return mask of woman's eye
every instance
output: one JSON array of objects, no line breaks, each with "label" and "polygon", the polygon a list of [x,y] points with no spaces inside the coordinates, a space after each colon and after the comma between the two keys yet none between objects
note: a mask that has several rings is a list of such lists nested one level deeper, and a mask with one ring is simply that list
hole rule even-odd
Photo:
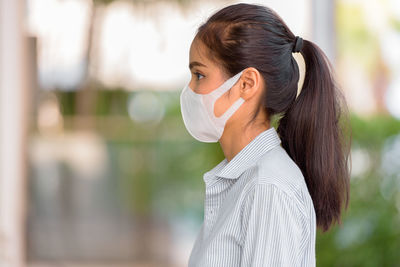
[{"label": "woman's eye", "polygon": [[[195,74],[197,78],[197,80],[199,80],[204,77],[205,77],[205,76],[197,72],[193,74]],[[201,76],[201,77],[200,78],[200,76]]]}]

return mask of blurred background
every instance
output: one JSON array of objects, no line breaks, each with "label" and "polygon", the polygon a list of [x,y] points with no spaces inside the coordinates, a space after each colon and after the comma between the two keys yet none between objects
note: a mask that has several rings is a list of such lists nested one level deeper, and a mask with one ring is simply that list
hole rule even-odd
[{"label": "blurred background", "polygon": [[[0,267],[32,266],[187,266],[188,258],[203,219],[204,189],[202,175],[223,159],[223,154],[218,144],[208,144],[195,141],[186,131],[180,115],[179,92],[190,79],[188,65],[190,44],[199,25],[220,8],[239,1],[163,0],[0,0]],[[342,226],[334,226],[328,234],[317,233],[317,266],[400,266],[400,0],[268,0],[262,1],[240,1],[268,5],[280,14],[295,34],[315,42],[324,50],[335,67],[339,83],[346,96],[351,113],[351,125],[353,133],[352,157],[351,198],[349,209],[344,213]]]}]

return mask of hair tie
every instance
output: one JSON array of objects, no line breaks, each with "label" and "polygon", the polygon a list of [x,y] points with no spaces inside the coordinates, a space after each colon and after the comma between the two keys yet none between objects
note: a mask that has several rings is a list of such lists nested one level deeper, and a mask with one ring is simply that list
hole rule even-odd
[{"label": "hair tie", "polygon": [[295,53],[300,52],[303,46],[303,39],[301,37],[297,36],[296,35],[294,43],[293,50],[292,49],[293,53]]}]

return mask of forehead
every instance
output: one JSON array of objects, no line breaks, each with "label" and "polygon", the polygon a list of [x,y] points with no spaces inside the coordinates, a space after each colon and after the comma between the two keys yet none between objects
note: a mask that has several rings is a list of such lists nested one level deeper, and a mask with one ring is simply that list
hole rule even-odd
[{"label": "forehead", "polygon": [[207,63],[209,64],[211,63],[209,59],[208,58],[208,50],[206,46],[199,40],[196,37],[192,42],[190,49],[189,55],[190,61],[198,61],[207,65]]}]

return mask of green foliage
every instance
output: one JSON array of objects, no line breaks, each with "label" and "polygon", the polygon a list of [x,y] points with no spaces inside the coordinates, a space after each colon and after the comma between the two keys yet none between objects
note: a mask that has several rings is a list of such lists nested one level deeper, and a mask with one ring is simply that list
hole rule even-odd
[{"label": "green foliage", "polygon": [[65,115],[70,116],[75,114],[76,113],[75,106],[75,101],[76,93],[75,91],[69,92],[56,91],[56,95],[57,95],[59,101],[60,109],[61,114],[65,116]]},{"label": "green foliage", "polygon": [[351,122],[353,134],[354,141],[358,144],[367,148],[371,150],[377,149],[381,147],[387,138],[400,133],[400,122],[396,119],[392,117],[385,115],[376,115],[368,119],[363,119],[353,114],[351,117]]}]

